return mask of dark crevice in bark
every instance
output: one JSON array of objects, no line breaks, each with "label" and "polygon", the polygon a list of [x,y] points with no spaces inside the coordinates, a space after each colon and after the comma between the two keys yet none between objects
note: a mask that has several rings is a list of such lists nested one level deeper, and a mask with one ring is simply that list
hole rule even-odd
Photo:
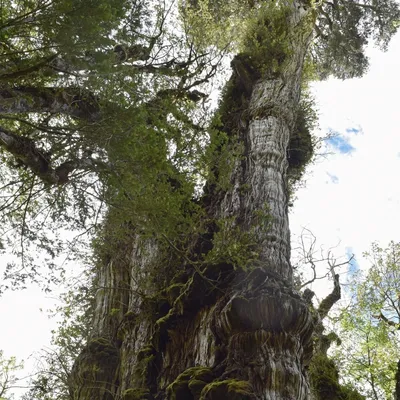
[{"label": "dark crevice in bark", "polygon": [[394,397],[395,395],[395,400],[400,400],[400,359],[397,364],[397,367],[395,377],[395,392]]}]

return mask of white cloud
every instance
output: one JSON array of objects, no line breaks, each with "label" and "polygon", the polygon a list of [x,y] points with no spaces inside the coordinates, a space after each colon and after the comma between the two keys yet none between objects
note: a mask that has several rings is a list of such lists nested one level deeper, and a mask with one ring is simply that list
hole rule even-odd
[{"label": "white cloud", "polygon": [[[341,243],[336,252],[337,256],[346,254],[346,247],[352,248],[362,269],[365,262],[361,256],[362,252],[368,250],[372,241],[377,241],[385,247],[390,240],[400,241],[400,187],[398,183],[400,168],[400,112],[399,105],[400,81],[397,74],[400,69],[400,34],[393,39],[388,53],[382,53],[376,49],[368,49],[372,60],[369,73],[364,78],[345,81],[331,80],[314,84],[313,89],[320,111],[320,135],[325,136],[331,128],[345,136],[355,149],[351,154],[340,154],[328,155],[309,169],[306,188],[299,190],[297,194],[298,199],[290,216],[291,228],[294,240],[304,226],[311,230],[316,236],[319,243],[329,247]],[[349,131],[352,128],[361,129],[357,135]]]}]

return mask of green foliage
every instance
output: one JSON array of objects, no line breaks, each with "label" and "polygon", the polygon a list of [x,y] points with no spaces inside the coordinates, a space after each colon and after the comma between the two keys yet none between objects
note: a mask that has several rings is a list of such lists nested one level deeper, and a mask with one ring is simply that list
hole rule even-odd
[{"label": "green foliage", "polygon": [[52,311],[52,315],[59,318],[58,327],[52,331],[52,347],[43,350],[39,356],[39,368],[31,379],[30,383],[31,389],[24,395],[23,399],[29,400],[33,399],[42,400],[66,400],[70,399],[68,381],[72,368],[74,362],[85,347],[91,331],[91,326],[94,301],[94,290],[95,290],[88,274],[81,275],[79,284],[70,288],[70,290],[61,296],[62,304]]},{"label": "green foliage", "polygon": [[[159,258],[169,250],[162,270],[147,266],[140,296],[150,287],[160,291],[153,303],[170,302],[171,308],[155,321],[156,330],[164,328],[172,317],[183,312],[183,300],[194,281],[193,275],[183,285],[177,278],[185,267],[192,268],[204,279],[202,266],[226,263],[247,271],[257,258],[256,229],[269,229],[270,220],[267,206],[250,217],[255,224],[244,231],[234,218],[215,220],[211,251],[191,260],[192,237],[203,235],[208,221],[195,189],[205,177],[222,192],[230,189],[232,167],[243,152],[242,140],[249,117],[248,106],[254,83],[261,78],[274,79],[280,75],[290,57],[289,9],[284,2],[192,0],[179,2],[184,26],[176,26],[177,9],[167,9],[166,3],[143,0],[24,0],[18,1],[2,0],[0,12],[0,129],[23,145],[20,152],[1,147],[2,223],[0,232],[2,247],[23,259],[22,269],[6,268],[5,277],[23,285],[28,278],[38,279],[38,266],[45,261],[54,272],[64,243],[58,238],[62,227],[91,232],[99,237],[94,245],[97,256],[102,265],[109,263],[116,248],[123,249],[137,237],[157,243]],[[384,45],[397,29],[398,7],[390,0],[361,5],[339,0],[331,2],[312,2],[319,17],[316,42],[312,55],[319,75],[326,76],[334,70],[339,77],[357,76],[366,70],[366,61],[362,51],[371,33]],[[87,283],[65,296],[66,306],[57,311],[64,316],[54,339],[55,351],[45,354],[46,367],[37,377],[27,398],[45,399],[68,398],[67,377],[79,352],[90,359],[82,371],[96,376],[116,366],[117,350],[111,343],[96,339],[84,344],[89,337],[94,295],[90,271]],[[168,389],[176,398],[193,395],[216,399],[228,395],[234,398],[252,398],[249,382],[233,380],[211,382],[209,369],[200,368],[180,375]],[[208,115],[203,116],[205,94],[193,88],[209,91],[208,85],[226,51],[238,51],[232,62],[235,75],[226,87],[220,109],[211,125],[209,150],[205,151],[209,140],[204,128],[208,123]],[[312,152],[311,127],[313,119],[309,103],[299,109],[290,147],[291,179],[298,179]],[[153,365],[155,348],[146,347],[141,351],[137,373],[144,382]],[[397,324],[381,302],[367,300],[384,315],[367,325],[368,329],[391,326],[384,318]],[[55,174],[63,166],[71,167],[56,187],[41,178],[47,172]],[[48,254],[46,260],[27,258],[29,245],[35,250],[42,247]],[[111,272],[126,272],[128,260],[114,257]],[[110,320],[115,321],[124,312],[120,306],[111,307]],[[28,163],[32,157],[43,164],[39,175]],[[146,390],[136,395],[129,389],[124,395],[127,399],[145,396]],[[75,240],[71,249],[74,256],[80,248],[81,240]],[[54,275],[45,276],[47,285],[55,281]],[[375,342],[384,335],[377,331]],[[107,222],[101,223],[107,208]],[[328,364],[332,379],[337,377]]]},{"label": "green foliage", "polygon": [[319,17],[316,26],[317,37],[311,50],[312,56],[320,77],[324,79],[331,75],[343,79],[362,76],[368,68],[368,60],[364,53],[365,48],[371,38],[385,50],[390,39],[396,32],[399,24],[400,16],[399,4],[394,0],[368,0],[361,2],[356,2],[341,0],[332,2],[322,2],[318,7]]},{"label": "green foliage", "polygon": [[399,282],[400,266],[400,245],[392,241],[386,250],[373,243],[371,252],[365,253],[365,257],[369,259],[372,265],[365,275],[353,276],[349,286],[353,297],[352,302],[340,315],[342,346],[337,348],[335,356],[339,361],[345,381],[354,383],[358,389],[362,393],[369,399],[393,399],[395,376],[400,348],[398,333],[400,319],[399,314],[398,302],[400,290]]},{"label": "green foliage", "polygon": [[[44,68],[50,59],[54,59],[56,55],[64,55],[68,57],[68,62],[79,60],[82,68],[85,64],[85,51],[93,51],[99,47],[112,46],[113,41],[109,36],[111,29],[114,29],[125,16],[128,10],[132,5],[129,0],[102,0],[98,1],[68,0],[53,2],[42,0],[32,1],[26,0],[15,2],[3,0],[0,12],[0,17],[3,26],[0,31],[1,55],[2,63],[5,67],[2,71],[0,79],[10,79],[22,78],[31,84],[33,79],[39,80],[44,78],[52,71],[48,68]],[[139,8],[140,3],[138,1],[135,9]]]},{"label": "green foliage", "polygon": [[338,369],[333,360],[329,359],[326,355],[320,354],[313,357],[309,371],[313,393],[316,400],[362,400],[366,398],[362,396],[350,386],[342,385],[339,382],[339,376]]},{"label": "green foliage", "polygon": [[243,33],[243,20],[251,14],[251,7],[243,1],[235,0],[227,2],[225,1],[199,0],[180,0],[180,8],[182,16],[185,22],[185,29],[199,49],[204,50],[213,45],[221,49],[237,50],[237,38],[241,37]]},{"label": "green foliage", "polygon": [[23,363],[18,363],[15,357],[4,358],[3,351],[0,350],[0,400],[12,400],[14,397],[8,393],[11,388],[17,383],[18,379],[15,375],[15,372],[23,368]]},{"label": "green foliage", "polygon": [[[98,1],[66,0],[50,2],[44,0],[15,2],[3,0],[0,12],[1,27],[0,31],[1,87],[0,116],[1,128],[11,132],[28,146],[17,154],[2,147],[0,154],[2,165],[0,180],[4,195],[0,203],[4,221],[0,235],[7,254],[22,259],[24,273],[18,273],[17,262],[11,262],[7,269],[5,287],[23,287],[28,279],[41,280],[48,286],[62,278],[57,268],[59,253],[70,245],[71,255],[83,250],[73,241],[61,240],[59,232],[65,228],[97,234],[106,208],[112,207],[116,220],[115,238],[123,236],[121,227],[134,220],[138,230],[165,240],[180,250],[179,241],[189,233],[201,218],[200,207],[191,200],[199,194],[199,183],[210,176],[223,191],[230,186],[230,171],[237,156],[242,152],[241,142],[230,139],[249,121],[248,104],[253,84],[262,76],[273,78],[281,71],[290,57],[288,23],[290,9],[281,2],[192,0],[180,2],[180,9],[145,0],[102,0]],[[320,33],[311,57],[319,74],[331,65],[343,78],[365,70],[361,51],[367,37],[373,36],[384,46],[396,30],[397,6],[390,0],[361,6],[342,0],[340,7],[335,3],[311,4],[319,16],[317,27]],[[209,118],[197,104],[207,94],[193,90],[196,86],[207,93],[208,85],[225,53],[233,49],[240,53],[231,61],[236,76],[227,86],[219,115],[212,124],[210,152],[205,150],[209,141],[204,129]],[[308,117],[299,110],[298,123],[289,149],[290,179],[294,181],[302,174],[304,165],[310,158],[312,144],[309,134]],[[37,246],[45,251],[44,260],[50,271],[46,278],[39,276],[39,265],[28,252]],[[47,171],[52,177],[62,166],[67,169],[56,188],[41,178]],[[43,167],[40,176],[28,161],[33,158]],[[177,12],[182,16],[182,26],[176,30]],[[122,49],[123,57],[114,48]]]},{"label": "green foliage", "polygon": [[[1,148],[2,169],[0,173],[3,195],[0,205],[4,220],[1,228],[2,244],[6,253],[22,260],[24,274],[16,262],[8,264],[3,288],[23,287],[27,280],[40,281],[47,288],[62,279],[62,269],[58,271],[60,253],[68,248],[75,257],[87,251],[81,247],[90,241],[81,239],[63,240],[60,233],[64,228],[95,235],[99,232],[106,208],[113,207],[115,218],[115,238],[124,236],[122,226],[133,220],[146,235],[158,234],[159,238],[167,236],[172,243],[185,235],[196,220],[197,206],[192,200],[200,171],[205,171],[203,131],[195,111],[195,101],[190,99],[189,90],[213,75],[216,67],[206,62],[206,55],[193,54],[180,39],[180,33],[165,23],[169,12],[161,6],[152,9],[146,1],[70,1],[49,2],[39,1],[3,2],[0,17],[4,24],[0,30],[1,82],[0,119],[1,127],[29,145],[17,155]],[[32,155],[44,161],[43,172],[55,173],[63,165],[70,166],[72,171],[66,174],[58,187],[37,177],[27,163]],[[142,48],[148,55],[145,69],[142,64],[132,65],[137,59],[121,63],[112,48],[118,43],[126,47],[132,56],[134,48]],[[29,250],[38,248],[45,251],[43,258],[39,263]],[[46,264],[50,270],[45,273],[39,264]],[[28,111],[18,109],[22,103]],[[46,277],[40,276],[41,269]]]},{"label": "green foliage", "polygon": [[288,161],[288,179],[290,196],[292,196],[305,172],[306,167],[311,163],[315,154],[315,140],[312,133],[317,124],[318,118],[315,108],[315,103],[309,94],[309,92],[305,89],[302,93],[302,97],[297,114],[295,126],[293,132],[290,137],[287,153]]},{"label": "green foliage", "polygon": [[[42,0],[32,1],[24,0],[16,2],[3,0],[0,9],[0,52],[1,128],[15,133],[40,155],[47,159],[43,169],[55,168],[65,162],[76,163],[89,152],[96,160],[94,169],[103,172],[107,155],[103,145],[105,130],[109,133],[112,128],[111,120],[101,124],[54,112],[43,104],[61,102],[73,111],[82,108],[83,116],[99,109],[98,98],[93,94],[101,87],[112,97],[111,88],[121,97],[121,86],[106,78],[98,72],[112,72],[115,57],[111,50],[115,41],[109,34],[112,30],[122,39],[128,5],[131,25],[142,3],[122,0],[110,1],[89,1],[69,0],[53,2]],[[61,251],[69,248],[76,257],[83,250],[81,245],[76,246],[77,240],[61,239],[60,231],[67,226],[70,230],[92,232],[102,215],[104,188],[91,167],[69,175],[68,186],[52,186],[33,175],[26,165],[27,158],[23,154],[18,157],[1,148],[0,153],[2,164],[0,179],[3,196],[0,203],[2,218],[1,234],[3,241],[4,253],[16,261],[8,264],[0,289],[24,287],[27,280],[39,281],[47,288],[62,279],[58,257]],[[20,111],[17,104],[25,104],[35,112],[29,113]],[[91,52],[103,54],[104,63],[92,59]],[[30,252],[31,248],[44,251],[40,260]],[[138,33],[125,33],[125,40],[136,40]],[[134,30],[140,29],[140,22],[136,19]],[[2,107],[7,104],[11,106],[5,113]],[[44,264],[48,267],[47,271],[37,267]],[[85,243],[80,237],[79,244]]]},{"label": "green foliage", "polygon": [[[254,262],[258,257],[256,236],[254,232],[243,231],[241,227],[237,225],[236,218],[226,218],[216,221],[217,229],[213,238],[213,246],[212,251],[208,252],[204,260],[205,264],[216,265],[222,263],[226,263],[230,264],[235,268],[239,268],[246,271]],[[264,224],[268,227],[270,220],[267,212],[261,212],[256,216],[260,221],[260,225]]]},{"label": "green foliage", "polygon": [[267,73],[276,73],[282,65],[288,54],[288,44],[287,27],[289,8],[284,3],[277,2],[242,1],[234,0],[229,2],[204,0],[181,0],[180,7],[185,23],[186,29],[194,40],[195,45],[204,50],[212,46],[240,53],[251,57],[253,66],[257,69],[262,69]]},{"label": "green foliage", "polygon": [[248,19],[245,35],[243,41],[240,46],[243,52],[251,57],[254,67],[263,75],[265,74],[270,77],[276,75],[281,71],[284,64],[290,54],[289,45],[290,47],[290,41],[288,28],[289,26],[288,22],[290,13],[290,9],[285,3],[265,2],[257,11],[255,15]]}]

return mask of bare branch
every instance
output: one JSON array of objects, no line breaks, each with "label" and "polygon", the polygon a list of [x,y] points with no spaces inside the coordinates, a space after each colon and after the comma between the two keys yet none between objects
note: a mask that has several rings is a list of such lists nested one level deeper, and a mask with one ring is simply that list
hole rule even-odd
[{"label": "bare branch", "polygon": [[[345,265],[349,265],[354,258],[354,254],[343,262],[338,263],[332,252],[332,248],[327,251],[327,255],[325,250],[321,248],[319,259],[316,255],[318,251],[316,249],[316,236],[308,229],[304,227],[300,239],[300,245],[297,249],[300,254],[299,264],[309,267],[311,270],[311,277],[298,285],[298,289],[300,290],[318,280],[324,279],[330,276],[335,280],[335,276],[337,269]],[[324,273],[317,271],[319,263],[324,263],[328,265],[328,267]],[[306,243],[307,240],[309,244]]]}]

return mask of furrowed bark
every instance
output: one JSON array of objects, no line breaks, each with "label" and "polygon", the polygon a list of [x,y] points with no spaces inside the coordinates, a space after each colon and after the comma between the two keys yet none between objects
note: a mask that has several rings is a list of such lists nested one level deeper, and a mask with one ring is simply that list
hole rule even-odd
[{"label": "furrowed bark", "polygon": [[[278,70],[268,66],[257,74],[257,79],[248,86],[238,68],[232,82],[242,84],[241,90],[248,98],[237,119],[239,129],[233,130],[223,127],[229,136],[230,144],[239,143],[242,153],[233,162],[229,189],[221,189],[215,184],[208,185],[207,201],[207,217],[214,221],[228,220],[243,232],[252,232],[258,255],[251,266],[235,266],[228,261],[206,266],[201,272],[182,259],[179,268],[185,272],[157,293],[155,287],[143,285],[151,271],[163,271],[164,256],[157,243],[136,235],[131,241],[123,243],[98,271],[99,288],[92,337],[76,363],[71,378],[71,397],[75,400],[148,399],[201,400],[234,399],[279,400],[304,400],[309,398],[309,385],[306,367],[312,354],[311,338],[314,322],[307,303],[292,288],[292,269],[290,265],[290,238],[287,203],[287,149],[290,136],[294,128],[298,106],[303,62],[310,41],[314,23],[312,12],[300,1],[290,1],[287,19],[287,59]],[[231,120],[232,110],[228,111],[225,121]]]}]

